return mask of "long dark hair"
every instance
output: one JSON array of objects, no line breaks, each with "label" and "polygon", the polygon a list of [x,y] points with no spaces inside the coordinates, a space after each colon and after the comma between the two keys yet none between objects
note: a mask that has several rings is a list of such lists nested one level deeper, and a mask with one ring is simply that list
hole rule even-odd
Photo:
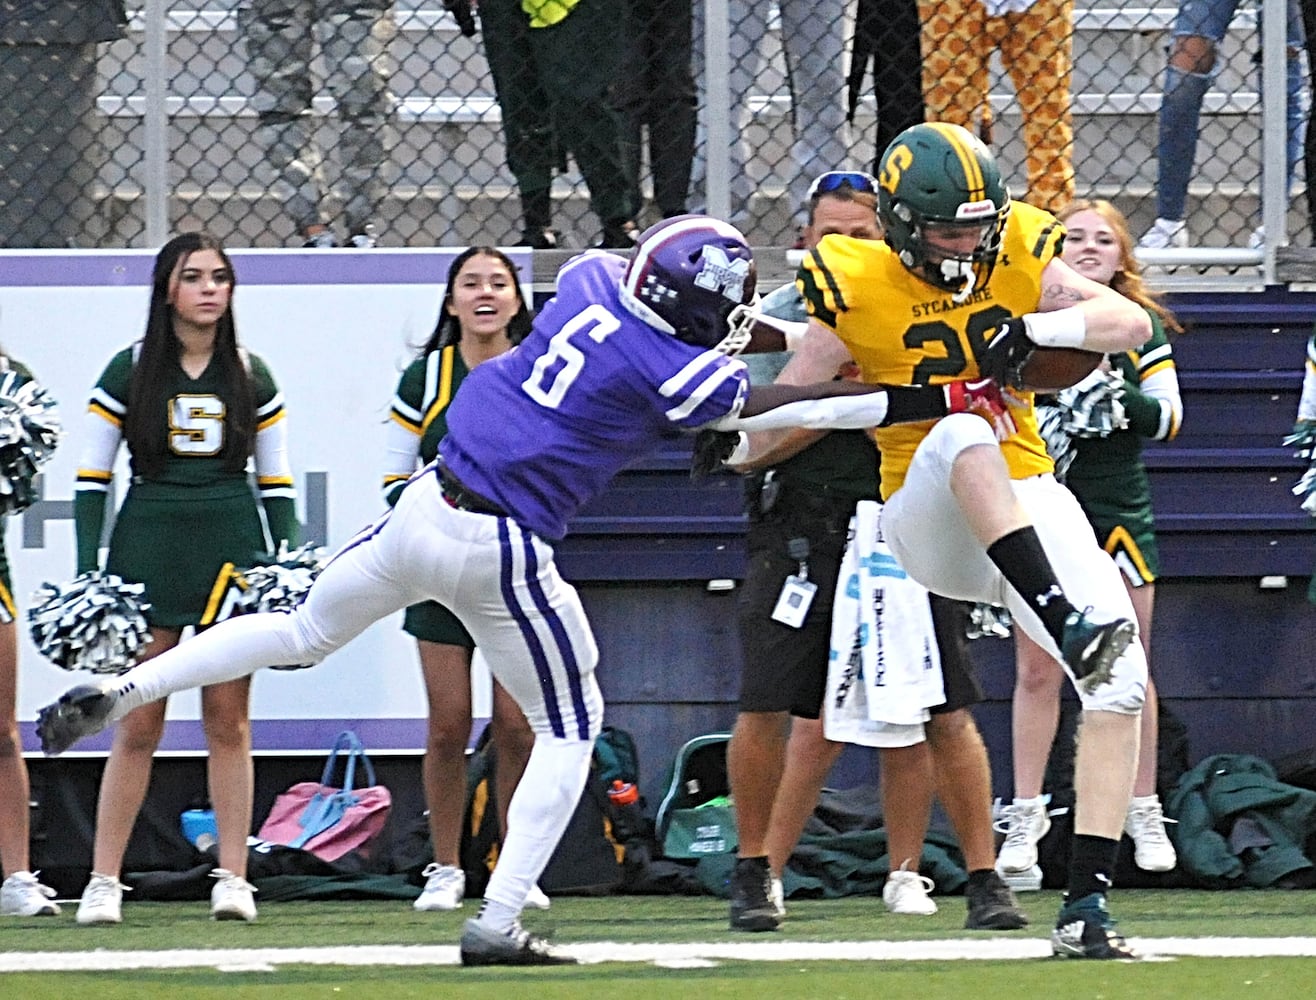
[{"label": "long dark hair", "polygon": [[[168,421],[161,418],[168,403],[168,387],[173,373],[180,363],[180,344],[174,330],[174,311],[168,300],[171,280],[180,261],[203,249],[215,251],[233,276],[230,290],[236,290],[236,277],[229,258],[218,239],[204,232],[187,232],[172,239],[160,250],[154,262],[150,306],[140,352],[133,367],[124,432],[137,473],[148,476],[162,472],[168,455]],[[254,446],[256,415],[252,382],[237,341],[232,298],[228,308],[217,321],[213,361],[227,390],[229,405],[225,420],[225,439],[220,454],[228,471],[241,472]]]},{"label": "long dark hair", "polygon": [[482,245],[469,247],[455,258],[448,272],[444,297],[442,301],[436,327],[419,353],[423,357],[434,351],[459,342],[461,335],[460,322],[448,309],[453,299],[456,281],[464,264],[475,256],[488,256],[496,259],[506,267],[514,282],[519,303],[519,308],[509,321],[507,329],[508,338],[513,345],[517,344],[530,332],[532,317],[519,280],[516,266],[508,256],[497,248]]}]

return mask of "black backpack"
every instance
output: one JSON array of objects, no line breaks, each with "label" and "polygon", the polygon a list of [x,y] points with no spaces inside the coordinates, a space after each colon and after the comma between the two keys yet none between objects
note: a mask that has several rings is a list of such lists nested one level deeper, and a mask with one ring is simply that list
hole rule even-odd
[{"label": "black backpack", "polygon": [[[607,726],[596,743],[589,779],[561,840],[539,880],[539,887],[549,894],[605,895],[623,886],[624,844],[643,829],[638,808],[618,809],[606,792],[612,780],[623,780],[628,774],[638,778],[634,744],[629,734]],[[467,764],[467,801],[459,858],[466,875],[468,896],[483,895],[498,855],[500,840],[493,777],[496,762],[487,726]]]}]

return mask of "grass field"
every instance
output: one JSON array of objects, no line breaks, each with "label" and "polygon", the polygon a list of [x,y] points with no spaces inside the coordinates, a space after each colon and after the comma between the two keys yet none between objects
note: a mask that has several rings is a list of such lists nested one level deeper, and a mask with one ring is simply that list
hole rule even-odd
[{"label": "grass field", "polygon": [[269,903],[254,925],[211,922],[205,903],[146,903],[125,905],[125,924],[116,927],[78,928],[69,906],[61,917],[0,921],[0,998],[175,998],[362,998],[457,997],[527,1000],[605,996],[621,1000],[746,998],[900,998],[969,1000],[1035,995],[1051,998],[1279,998],[1293,1000],[1316,991],[1316,892],[1209,892],[1137,890],[1115,894],[1112,907],[1125,932],[1149,958],[1136,964],[1051,960],[1047,937],[1060,897],[1050,891],[1021,897],[1034,924],[1020,933],[964,932],[962,898],[939,898],[941,912],[930,918],[892,918],[874,898],[790,902],[788,920],[779,934],[737,935],[726,930],[726,902],[708,897],[557,898],[550,912],[527,914],[526,926],[549,936],[583,961],[579,967],[467,970],[456,967],[459,929],[478,904],[452,914],[416,914],[406,902]]}]

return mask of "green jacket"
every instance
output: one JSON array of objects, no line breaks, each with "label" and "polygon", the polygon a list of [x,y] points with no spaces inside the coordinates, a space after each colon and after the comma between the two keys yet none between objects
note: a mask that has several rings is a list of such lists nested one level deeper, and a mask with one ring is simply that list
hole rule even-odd
[{"label": "green jacket", "polygon": [[1208,757],[1183,776],[1167,803],[1167,814],[1179,822],[1168,827],[1178,853],[1182,872],[1211,888],[1265,887],[1313,866],[1303,847],[1316,832],[1316,792],[1282,783],[1269,763],[1252,755],[1224,754]]}]

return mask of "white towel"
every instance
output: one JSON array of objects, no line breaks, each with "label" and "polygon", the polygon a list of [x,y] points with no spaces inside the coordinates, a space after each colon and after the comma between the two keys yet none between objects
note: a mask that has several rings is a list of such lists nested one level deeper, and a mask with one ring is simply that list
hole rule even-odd
[{"label": "white towel", "polygon": [[[928,708],[945,702],[939,654],[926,589],[907,576],[896,561],[880,533],[880,504],[873,501],[860,502],[851,525],[851,538],[843,558],[835,596],[825,711],[825,733],[829,739],[875,746],[912,745],[929,715]],[[899,727],[883,737],[881,726]],[[881,725],[876,729],[862,725],[862,719]]]}]

